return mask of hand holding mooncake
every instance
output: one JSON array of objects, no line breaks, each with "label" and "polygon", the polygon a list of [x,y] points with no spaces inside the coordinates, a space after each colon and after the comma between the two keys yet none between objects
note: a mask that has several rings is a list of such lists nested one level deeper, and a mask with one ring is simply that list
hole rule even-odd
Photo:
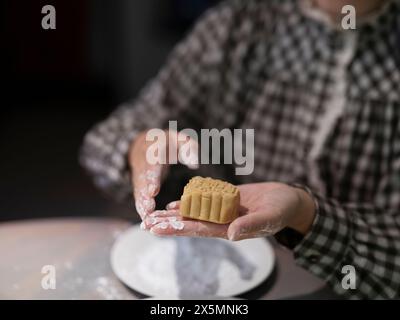
[{"label": "hand holding mooncake", "polygon": [[253,183],[235,186],[223,181],[208,178],[194,177],[186,186],[180,201],[175,201],[169,204],[166,209],[153,212],[145,219],[143,227],[160,236],[218,237],[233,240],[239,240],[273,235],[286,227],[293,229],[304,235],[309,231],[315,216],[316,207],[313,198],[303,189],[276,182]]}]

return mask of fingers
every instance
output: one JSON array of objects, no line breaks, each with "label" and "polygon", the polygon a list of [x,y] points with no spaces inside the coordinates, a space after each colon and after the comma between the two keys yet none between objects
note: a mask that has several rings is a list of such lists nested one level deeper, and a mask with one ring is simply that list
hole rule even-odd
[{"label": "fingers", "polygon": [[229,227],[228,232],[228,239],[232,241],[236,241],[244,239],[245,236],[250,233],[255,232],[256,224],[259,219],[256,218],[251,215],[245,215],[240,217],[233,221]]},{"label": "fingers", "polygon": [[[156,204],[154,199],[160,191],[161,183],[168,171],[168,164],[162,164],[150,165],[145,156],[148,145],[146,143],[144,133],[133,146],[131,153],[130,160],[132,169],[132,183],[136,209],[142,219],[155,210]],[[174,144],[180,162],[192,169],[198,168],[198,142],[185,133],[177,133],[175,138],[168,142]],[[161,148],[163,153],[167,153],[168,145],[166,145]],[[170,207],[167,209],[174,209],[174,207]]]},{"label": "fingers", "polygon": [[145,230],[149,230],[154,226],[160,223],[164,222],[173,224],[171,225],[177,229],[183,228],[183,225],[178,224],[180,223],[176,223],[174,222],[182,221],[182,217],[179,215],[179,211],[173,210],[168,211],[166,210],[158,210],[146,216],[141,225],[141,228]]},{"label": "fingers", "polygon": [[174,202],[169,202],[171,203],[167,204],[166,209],[169,210],[179,210],[180,206],[180,201],[172,201]]},{"label": "fingers", "polygon": [[245,239],[250,238],[260,237],[272,235],[279,231],[282,228],[283,224],[282,218],[279,216],[276,217],[270,216],[264,212],[257,212],[248,214],[239,217],[230,224],[227,233],[228,239],[232,241],[236,241]]},{"label": "fingers", "polygon": [[150,230],[152,226],[153,226],[158,223],[168,220],[169,221],[175,221],[182,220],[182,218],[180,215],[178,210],[157,210],[147,215],[146,216],[140,226],[142,230]]},{"label": "fingers", "polygon": [[166,217],[179,216],[180,201],[174,201],[166,205],[166,210],[157,210],[151,213],[150,216],[153,217]]},{"label": "fingers", "polygon": [[155,210],[156,204],[154,198],[159,192],[161,183],[162,166],[146,166],[144,170],[139,171],[139,170],[133,173],[133,180],[135,203],[136,209],[139,214],[143,220],[145,216]]},{"label": "fingers", "polygon": [[157,222],[150,228],[150,232],[156,235],[161,236],[176,236],[199,237],[204,237],[227,238],[227,231],[228,227],[227,225],[223,225],[199,221],[193,220],[188,220],[177,217],[169,217],[167,218],[162,218]]},{"label": "fingers", "polygon": [[146,194],[150,197],[154,197],[159,193],[161,184],[162,174],[163,169],[162,165],[157,165],[153,166],[149,166],[145,172],[139,175],[139,179],[141,180],[145,183],[146,187]]},{"label": "fingers", "polygon": [[228,225],[223,225],[200,221],[187,219],[180,216],[179,209],[180,201],[175,201],[167,204],[167,210],[158,210],[151,213],[146,216],[141,225],[141,229],[147,229],[152,233],[159,236],[177,236],[200,237],[214,237],[227,239]]},{"label": "fingers", "polygon": [[147,198],[144,196],[135,196],[135,205],[136,209],[142,220],[149,214],[154,211],[156,204],[155,205],[155,200],[152,198]]},{"label": "fingers", "polygon": [[155,211],[148,216],[151,217],[156,218],[160,217],[162,218],[171,217],[181,217],[179,211],[180,210],[157,210]]},{"label": "fingers", "polygon": [[179,207],[180,201],[174,201],[166,205],[166,210],[157,210],[148,214],[143,220],[143,221],[140,226],[143,229],[149,229],[154,225],[157,223],[161,222],[162,217],[163,218],[170,218],[175,217],[179,220],[183,220],[182,219],[179,213]]}]

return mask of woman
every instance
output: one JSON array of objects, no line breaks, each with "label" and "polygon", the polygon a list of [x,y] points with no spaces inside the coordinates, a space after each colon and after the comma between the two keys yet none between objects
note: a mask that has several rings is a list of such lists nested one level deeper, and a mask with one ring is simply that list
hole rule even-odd
[{"label": "woman", "polygon": [[[228,238],[234,240],[273,235],[283,244],[292,249],[297,264],[325,280],[340,295],[353,298],[400,298],[400,79],[399,48],[396,32],[399,28],[400,5],[398,1],[365,0],[316,0],[312,1],[278,0],[232,0],[223,3],[207,13],[185,40],[179,44],[160,73],[144,90],[136,101],[122,106],[86,136],[81,161],[93,174],[98,185],[121,199],[131,195],[132,186],[138,212],[144,221],[143,226],[158,235],[178,235]],[[172,227],[160,228],[160,222],[167,221],[169,216],[178,216],[179,202],[172,202],[165,211],[155,211],[155,197],[167,172],[167,165],[150,165],[144,156],[149,145],[145,138],[145,131],[151,128],[166,128],[167,121],[176,119],[183,128],[255,128],[255,169],[252,175],[240,177],[241,206],[246,209],[241,216],[228,226],[187,220],[181,230]],[[341,24],[343,5],[353,5],[357,14],[357,28],[344,31]],[[356,273],[356,285],[353,290],[342,287],[342,267],[352,265]]]}]

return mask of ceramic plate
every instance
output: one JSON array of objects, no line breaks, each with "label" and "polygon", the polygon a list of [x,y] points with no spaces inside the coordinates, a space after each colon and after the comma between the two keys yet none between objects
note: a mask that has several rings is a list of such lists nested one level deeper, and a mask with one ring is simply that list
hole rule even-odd
[{"label": "ceramic plate", "polygon": [[215,239],[172,237],[157,237],[146,231],[141,230],[138,226],[134,226],[119,236],[113,246],[111,253],[111,261],[112,269],[120,280],[133,290],[151,296],[176,298],[183,297],[209,296],[230,297],[242,294],[256,287],[270,276],[274,268],[275,258],[273,248],[267,240],[262,238],[232,242],[220,239]]}]

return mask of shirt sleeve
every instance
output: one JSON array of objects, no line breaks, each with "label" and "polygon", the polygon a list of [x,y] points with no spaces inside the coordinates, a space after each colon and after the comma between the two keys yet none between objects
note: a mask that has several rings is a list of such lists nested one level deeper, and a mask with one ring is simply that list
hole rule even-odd
[{"label": "shirt sleeve", "polygon": [[124,200],[131,192],[130,173],[127,161],[129,147],[139,132],[152,128],[166,128],[169,120],[178,120],[178,127],[181,125],[195,128],[200,126],[197,122],[204,118],[198,116],[206,103],[207,91],[214,85],[212,80],[218,70],[223,58],[221,54],[227,40],[234,13],[233,6],[225,2],[206,12],[186,38],[177,45],[169,57],[166,64],[155,78],[146,86],[135,100],[122,105],[106,119],[92,128],[85,137],[80,155],[80,162],[93,177],[96,185],[118,200]]},{"label": "shirt sleeve", "polygon": [[[313,196],[317,207],[317,213],[311,230],[293,249],[295,259],[297,264],[319,277],[327,281],[336,293],[348,298],[361,299],[384,299],[400,297],[400,165],[400,158],[392,167],[392,171],[388,176],[383,178],[380,190],[373,204],[368,203],[362,204],[348,203],[344,204],[332,199],[327,198],[307,188],[308,192]],[[344,266],[351,266],[355,272],[355,289],[349,288],[346,284],[349,278],[345,278],[348,272]]]}]

